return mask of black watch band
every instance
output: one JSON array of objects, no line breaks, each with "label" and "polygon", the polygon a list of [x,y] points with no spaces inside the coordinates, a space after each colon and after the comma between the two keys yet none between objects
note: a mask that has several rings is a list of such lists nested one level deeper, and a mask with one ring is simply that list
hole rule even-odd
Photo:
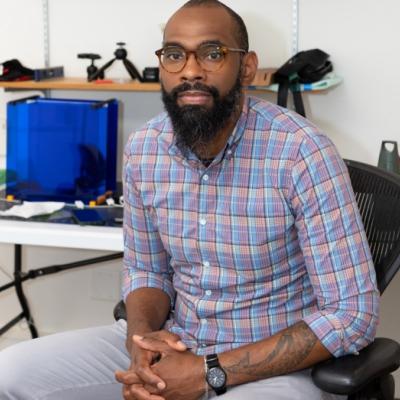
[{"label": "black watch band", "polygon": [[205,360],[207,368],[206,377],[207,382],[210,387],[214,390],[217,396],[225,393],[227,389],[226,384],[227,377],[225,372],[221,366],[219,362],[217,354],[211,354],[205,356]]}]

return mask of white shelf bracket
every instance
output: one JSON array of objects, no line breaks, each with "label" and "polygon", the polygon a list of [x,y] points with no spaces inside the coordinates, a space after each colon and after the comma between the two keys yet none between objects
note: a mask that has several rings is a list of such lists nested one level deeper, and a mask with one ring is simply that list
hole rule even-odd
[{"label": "white shelf bracket", "polygon": [[292,0],[292,46],[291,50],[292,56],[298,53],[299,33],[299,0]]},{"label": "white shelf bracket", "polygon": [[49,68],[50,64],[49,43],[49,9],[48,0],[42,0],[42,8],[43,30],[43,40],[44,60],[45,68]]}]

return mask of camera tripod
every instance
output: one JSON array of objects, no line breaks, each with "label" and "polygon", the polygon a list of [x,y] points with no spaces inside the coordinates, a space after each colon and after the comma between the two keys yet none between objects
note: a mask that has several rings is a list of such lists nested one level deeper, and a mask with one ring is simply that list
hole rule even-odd
[{"label": "camera tripod", "polygon": [[[80,53],[82,54],[78,54],[78,58],[91,60],[91,64],[87,67],[87,77],[88,81],[90,81],[90,77],[95,74],[98,70],[97,66],[95,66],[94,61],[101,58],[101,56],[97,54],[91,53]],[[98,78],[103,80],[104,76],[104,72],[100,74],[99,74]]]},{"label": "camera tripod", "polygon": [[104,75],[104,71],[109,67],[117,60],[121,60],[132,79],[136,79],[140,82],[144,82],[142,77],[134,65],[127,57],[127,50],[123,46],[126,44],[123,42],[118,42],[117,45],[119,46],[114,53],[115,57],[109,61],[100,68],[95,72],[88,77],[88,81],[92,81],[97,79]]}]

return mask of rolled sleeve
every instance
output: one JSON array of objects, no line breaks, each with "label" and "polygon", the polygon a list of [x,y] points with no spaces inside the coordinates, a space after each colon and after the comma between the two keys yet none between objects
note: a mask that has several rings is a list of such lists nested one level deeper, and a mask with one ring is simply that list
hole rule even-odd
[{"label": "rolled sleeve", "polygon": [[304,317],[304,320],[329,352],[338,357],[346,354],[355,353],[373,341],[378,321],[379,303],[379,294],[376,283],[375,272],[369,248],[346,166],[331,142],[324,135],[316,135],[306,139],[301,147],[296,164],[292,172],[292,205],[296,219],[300,244],[304,255],[307,270],[317,301],[318,311]]},{"label": "rolled sleeve", "polygon": [[335,358],[348,354],[357,354],[359,350],[366,346],[373,341],[376,332],[378,308],[378,297],[375,291],[361,295],[358,295],[352,298],[337,302],[337,307],[327,308],[312,314],[303,319],[321,342]]},{"label": "rolled sleeve", "polygon": [[129,141],[125,148],[124,159],[124,173],[123,177],[124,195],[124,256],[123,285],[122,290],[124,299],[134,290],[141,288],[158,288],[168,294],[173,305],[175,297],[175,291],[172,282],[172,272],[170,268],[169,261],[170,257],[165,250],[154,221],[155,216],[152,207],[145,206],[141,197],[140,192],[135,185],[135,178],[140,171],[138,166],[134,161],[134,156],[131,155],[131,141]]}]

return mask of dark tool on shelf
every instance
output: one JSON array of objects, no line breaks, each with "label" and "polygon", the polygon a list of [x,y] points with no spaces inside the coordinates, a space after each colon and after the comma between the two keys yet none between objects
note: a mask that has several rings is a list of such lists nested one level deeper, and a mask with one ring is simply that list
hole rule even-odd
[{"label": "dark tool on shelf", "polygon": [[24,67],[18,59],[11,59],[0,64],[0,68],[2,72],[0,70],[0,81],[19,81],[32,80],[34,76],[34,70]]},{"label": "dark tool on shelf", "polygon": [[126,43],[122,42],[118,42],[117,45],[119,46],[114,53],[115,57],[102,66],[99,70],[92,74],[88,77],[88,81],[92,81],[98,79],[103,79],[102,74],[104,77],[104,71],[109,67],[117,60],[121,60],[132,79],[136,79],[140,82],[144,82],[142,77],[134,65],[127,57],[127,50],[123,47]]},{"label": "dark tool on shelf", "polygon": [[[78,58],[85,59],[89,59],[91,60],[91,64],[87,67],[87,77],[88,81],[90,81],[90,77],[98,72],[98,68],[94,63],[94,61],[101,58],[101,56],[97,54],[91,53],[80,53],[79,55],[78,53]],[[100,79],[104,79],[104,72],[101,72],[98,77]]]}]

